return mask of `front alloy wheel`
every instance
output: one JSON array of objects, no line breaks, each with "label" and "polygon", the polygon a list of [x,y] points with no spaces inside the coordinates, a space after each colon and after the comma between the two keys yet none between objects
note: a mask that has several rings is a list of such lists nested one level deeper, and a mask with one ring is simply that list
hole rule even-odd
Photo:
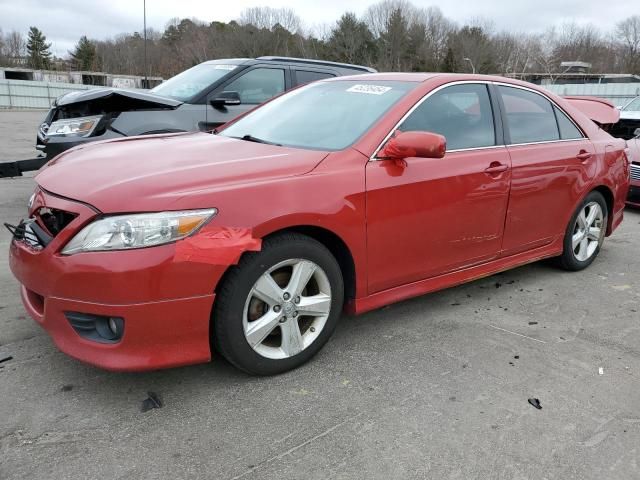
[{"label": "front alloy wheel", "polygon": [[243,314],[243,323],[244,333],[248,343],[258,354],[271,359],[280,359],[292,357],[298,354],[314,342],[321,333],[324,328],[331,309],[331,285],[325,272],[314,262],[302,259],[290,259],[279,263],[264,273],[253,286],[246,301]]},{"label": "front alloy wheel", "polygon": [[325,246],[312,238],[296,233],[287,233],[264,239],[261,252],[249,252],[244,254],[237,266],[231,267],[217,291],[212,320],[212,331],[214,346],[228,360],[237,367],[251,374],[270,375],[284,372],[303,364],[322,348],[334,330],[342,310],[344,291],[342,273],[336,260]]}]

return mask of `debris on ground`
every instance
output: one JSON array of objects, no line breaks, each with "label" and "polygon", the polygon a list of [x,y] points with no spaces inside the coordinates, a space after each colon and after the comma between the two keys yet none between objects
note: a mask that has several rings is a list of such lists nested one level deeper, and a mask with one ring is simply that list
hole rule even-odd
[{"label": "debris on ground", "polygon": [[515,355],[514,358],[514,359],[518,359],[521,357],[519,355]]},{"label": "debris on ground", "polygon": [[4,357],[0,357],[0,363],[1,363],[12,360],[14,358],[11,356],[6,356]]},{"label": "debris on ground", "polygon": [[153,392],[147,392],[149,397],[142,402],[141,411],[146,412],[152,409],[162,408],[163,404],[161,400],[157,394]]},{"label": "debris on ground", "polygon": [[599,367],[598,373],[600,374],[598,375],[604,375],[604,371],[603,367]]},{"label": "debris on ground", "polygon": [[532,405],[535,408],[539,410],[543,409],[538,398],[529,398],[528,401],[528,403]]},{"label": "debris on ground", "polygon": [[61,387],[61,391],[63,392],[67,392],[72,390],[73,389],[73,385],[67,384],[69,385],[64,385]]},{"label": "debris on ground", "polygon": [[527,323],[530,325],[536,325],[539,323],[536,321],[531,321]]}]

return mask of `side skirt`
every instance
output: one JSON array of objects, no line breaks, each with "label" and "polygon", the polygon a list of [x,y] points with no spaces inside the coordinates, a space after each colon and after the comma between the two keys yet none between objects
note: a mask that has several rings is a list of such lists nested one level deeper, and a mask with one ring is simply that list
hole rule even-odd
[{"label": "side skirt", "polygon": [[365,297],[355,299],[345,307],[348,314],[359,314],[379,308],[383,306],[428,293],[455,286],[485,277],[520,266],[562,254],[562,244],[563,240],[561,236],[550,244],[528,251],[507,257],[500,258],[484,264],[459,270],[442,275],[385,290]]}]

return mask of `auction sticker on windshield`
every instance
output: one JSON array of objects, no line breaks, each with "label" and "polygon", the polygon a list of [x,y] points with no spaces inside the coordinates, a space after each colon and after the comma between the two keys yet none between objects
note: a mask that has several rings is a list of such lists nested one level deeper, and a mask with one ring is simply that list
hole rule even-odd
[{"label": "auction sticker on windshield", "polygon": [[379,95],[381,95],[387,92],[393,88],[390,87],[377,85],[363,84],[357,84],[347,89],[347,92],[360,93]]}]

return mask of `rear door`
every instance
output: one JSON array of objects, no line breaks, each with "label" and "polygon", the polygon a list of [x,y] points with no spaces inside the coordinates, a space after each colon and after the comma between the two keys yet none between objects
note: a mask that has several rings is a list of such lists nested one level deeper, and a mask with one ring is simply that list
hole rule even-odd
[{"label": "rear door", "polygon": [[388,160],[369,161],[366,168],[367,202],[367,225],[369,293],[375,292],[488,261],[499,255],[501,245],[510,184],[510,167],[509,156],[502,142],[497,106],[492,103],[487,85],[482,83],[465,83],[445,87],[426,97],[398,126],[400,131],[429,131],[444,135],[447,140],[447,153],[443,159],[407,158],[404,166]]},{"label": "rear door", "polygon": [[498,85],[505,127],[505,136],[512,163],[512,176],[510,200],[505,229],[502,255],[507,256],[546,245],[563,235],[574,207],[583,194],[583,190],[595,173],[596,165],[595,150],[591,142],[564,111],[540,93],[521,87]]},{"label": "rear door", "polygon": [[[267,65],[256,65],[245,70],[208,95],[207,102],[207,126],[210,130],[235,118],[241,114],[285,91],[291,84],[288,67],[277,65],[273,66]],[[210,102],[221,93],[229,91],[238,92],[241,101],[240,105],[230,105],[213,107]]]}]

